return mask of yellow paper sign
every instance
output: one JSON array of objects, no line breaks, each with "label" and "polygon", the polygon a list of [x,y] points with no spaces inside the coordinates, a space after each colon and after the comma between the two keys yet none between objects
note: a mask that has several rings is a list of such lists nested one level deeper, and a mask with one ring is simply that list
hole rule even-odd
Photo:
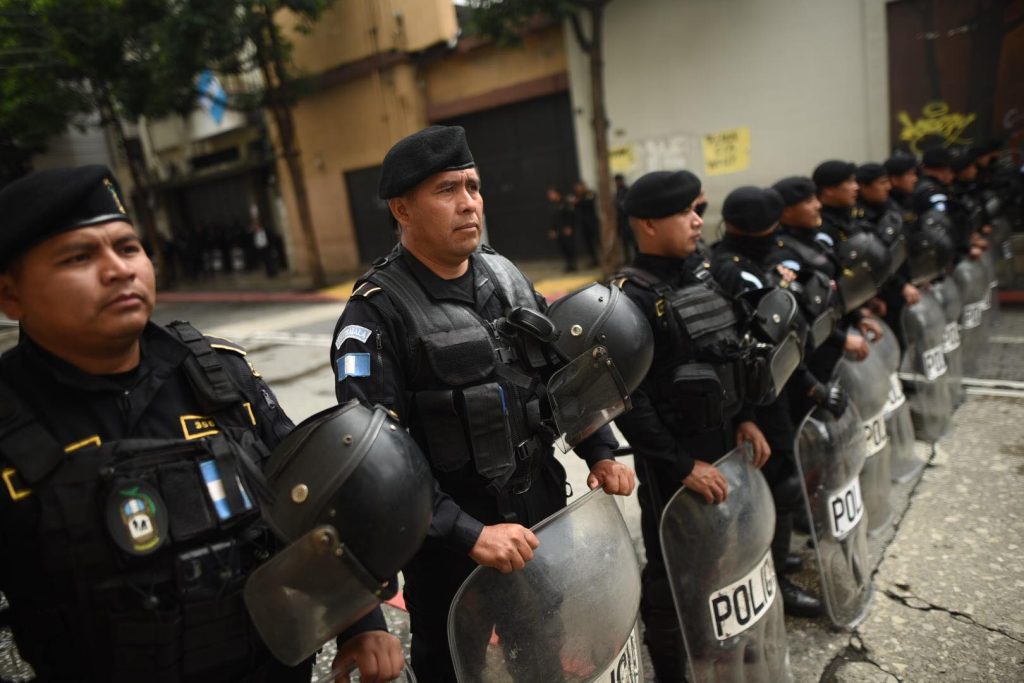
[{"label": "yellow paper sign", "polygon": [[705,174],[710,176],[721,175],[738,172],[747,169],[750,164],[750,151],[751,137],[749,127],[741,127],[733,129],[702,135],[702,147],[704,159]]},{"label": "yellow paper sign", "polygon": [[631,171],[635,163],[635,153],[633,145],[629,144],[621,147],[614,148],[609,151],[609,160],[612,173],[617,174],[626,174]]}]

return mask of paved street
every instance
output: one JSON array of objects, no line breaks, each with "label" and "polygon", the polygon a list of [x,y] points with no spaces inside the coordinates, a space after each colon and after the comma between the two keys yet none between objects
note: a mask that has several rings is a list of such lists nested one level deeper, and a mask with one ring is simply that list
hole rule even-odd
[{"label": "paved street", "polygon": [[[894,528],[871,542],[876,567],[874,600],[868,616],[853,634],[834,631],[824,620],[786,619],[793,671],[797,681],[1024,681],[1024,565],[1020,546],[1024,537],[1024,515],[1019,496],[1024,470],[1024,311],[1020,309],[1004,309],[988,356],[982,362],[981,378],[1000,381],[972,383],[969,399],[955,415],[955,426],[919,479],[894,487],[893,502],[897,514]],[[160,322],[186,318],[209,334],[225,336],[248,346],[250,360],[273,387],[283,405],[296,422],[335,402],[327,349],[342,302],[317,303],[176,303],[159,305],[155,317]],[[26,669],[13,660],[6,631],[0,635],[0,675],[6,680],[28,680]],[[805,556],[805,570],[793,580],[812,589],[817,588],[816,565],[804,535],[795,535],[793,548]],[[575,492],[585,491],[585,467],[571,455],[565,458]],[[624,512],[639,551],[639,511],[634,497],[624,501]],[[403,632],[406,623],[402,611],[387,608],[395,631]],[[921,458],[933,457],[919,444]]]}]

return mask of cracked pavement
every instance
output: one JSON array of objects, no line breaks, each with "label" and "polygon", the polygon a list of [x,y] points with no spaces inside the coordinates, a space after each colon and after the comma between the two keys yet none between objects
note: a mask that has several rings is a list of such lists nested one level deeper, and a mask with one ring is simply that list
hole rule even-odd
[{"label": "cracked pavement", "polygon": [[872,558],[878,562],[874,577],[875,596],[867,616],[851,635],[814,627],[820,625],[786,619],[795,680],[852,683],[891,681],[1024,681],[1024,572],[1020,550],[1024,521],[1019,493],[1024,473],[1024,402],[1018,398],[973,396],[956,412],[952,433],[939,443],[939,455],[907,492],[894,491],[894,503],[900,516],[887,544],[872,544]]}]

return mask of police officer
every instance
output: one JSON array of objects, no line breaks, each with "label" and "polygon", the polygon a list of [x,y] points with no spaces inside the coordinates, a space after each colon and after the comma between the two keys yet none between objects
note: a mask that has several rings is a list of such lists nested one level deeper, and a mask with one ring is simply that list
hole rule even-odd
[{"label": "police officer", "polygon": [[890,181],[890,198],[901,210],[901,216],[906,226],[910,226],[916,221],[916,215],[913,211],[911,199],[912,194],[918,180],[917,163],[916,157],[903,153],[897,153],[885,160],[883,164]]},{"label": "police officer", "polygon": [[[413,667],[420,681],[454,681],[446,628],[450,602],[462,582],[478,564],[508,572],[522,568],[539,543],[529,527],[566,505],[566,472],[552,455],[552,435],[541,423],[547,408],[538,393],[553,365],[546,349],[525,336],[512,334],[509,322],[525,311],[544,313],[546,302],[513,264],[479,242],[483,210],[480,179],[462,127],[432,126],[398,141],[384,157],[379,191],[401,228],[400,245],[380,260],[359,281],[337,325],[330,358],[337,369],[336,395],[341,403],[353,397],[392,408],[427,455],[439,487],[430,537],[405,569],[405,596],[411,619]],[[627,495],[633,488],[633,471],[611,458],[617,443],[606,426],[575,448],[590,466],[589,486]]]},{"label": "police officer", "polygon": [[[893,189],[889,174],[883,164],[867,163],[857,167],[856,176],[858,187],[857,209],[859,213],[859,220],[865,229],[875,234],[887,244],[900,237],[906,238],[906,227],[903,220],[903,209],[890,196]],[[885,303],[885,315],[891,326],[896,329],[903,306],[916,304],[921,298],[920,291],[910,282],[908,266],[904,263],[892,276],[880,293],[880,297]]]},{"label": "police officer", "polygon": [[[822,203],[818,198],[816,184],[809,177],[793,176],[778,181],[773,187],[782,197],[784,206],[776,236],[776,245],[770,257],[771,263],[782,265],[798,274],[805,270],[813,270],[823,273],[834,281],[839,275],[838,262],[834,253],[827,245],[834,238],[822,232]],[[830,337],[808,360],[808,366],[820,382],[829,382],[833,368],[843,353],[848,353],[853,359],[864,359],[869,353],[869,345],[862,336],[847,334],[848,323],[837,327]],[[834,404],[841,401],[841,394],[834,386],[829,388],[828,396],[825,400]]]},{"label": "police officer", "polygon": [[[789,395],[827,398],[827,391],[802,364],[787,383],[791,391],[780,391],[777,399],[769,405],[755,407],[755,421],[763,432],[773,455],[762,470],[771,488],[776,507],[776,527],[772,545],[773,560],[779,575],[778,579],[786,613],[796,616],[815,617],[822,614],[822,603],[781,574],[796,571],[801,567],[800,558],[789,553],[794,513],[803,513],[803,502],[796,470],[794,448],[797,428],[791,416]],[[732,298],[779,284],[788,287],[795,279],[795,273],[780,265],[770,265],[770,257],[776,242],[775,233],[783,208],[783,200],[776,190],[745,186],[729,192],[723,203],[722,213],[726,234],[712,248],[711,270],[716,280]]]},{"label": "police officer", "polygon": [[812,176],[821,205],[821,227],[816,239],[822,241],[831,249],[835,249],[841,241],[845,241],[853,234],[860,232],[860,228],[854,220],[854,212],[857,198],[856,165],[849,162],[837,160],[829,160],[817,165]]},{"label": "police officer", "polygon": [[925,150],[922,156],[922,169],[921,176],[912,194],[912,206],[919,219],[929,213],[941,218],[952,241],[957,254],[957,260],[969,257],[973,259],[979,259],[983,250],[979,245],[971,243],[974,233],[968,219],[952,195],[952,185],[955,175],[952,165],[952,155],[948,149],[940,147],[933,147]]},{"label": "police officer", "polygon": [[[704,497],[709,504],[723,502],[728,494],[727,482],[712,463],[743,441],[751,441],[757,466],[763,465],[772,452],[735,385],[719,378],[735,368],[735,359],[717,351],[718,343],[699,329],[699,322],[681,317],[696,311],[706,312],[707,319],[727,320],[734,315],[731,303],[712,280],[707,261],[689,261],[696,251],[703,221],[695,211],[702,184],[693,173],[659,171],[642,176],[630,187],[625,204],[640,252],[615,280],[645,314],[654,332],[654,358],[647,376],[633,396],[633,410],[615,420],[635,452],[640,485],[641,526],[648,560],[642,574],[641,614],[645,625],[645,639],[658,681],[682,681],[685,674],[684,650],[659,538],[659,521],[665,505],[682,484]],[[727,405],[721,406],[723,393],[729,395]],[[680,302],[678,308],[670,306],[670,299]],[[735,336],[735,325],[726,330]]]},{"label": "police officer", "polygon": [[[168,681],[309,681],[310,663],[289,669],[273,660],[255,634],[241,599],[245,575],[269,556],[275,545],[259,519],[259,465],[293,425],[236,344],[204,336],[185,322],[162,327],[149,322],[155,299],[154,271],[127,214],[117,182],[103,165],[38,172],[16,181],[0,192],[0,309],[22,326],[19,344],[0,358],[0,588],[10,600],[9,618],[19,650],[43,681]],[[403,664],[400,643],[388,633],[378,609],[343,635],[338,664],[355,661],[370,681],[397,677]]]}]

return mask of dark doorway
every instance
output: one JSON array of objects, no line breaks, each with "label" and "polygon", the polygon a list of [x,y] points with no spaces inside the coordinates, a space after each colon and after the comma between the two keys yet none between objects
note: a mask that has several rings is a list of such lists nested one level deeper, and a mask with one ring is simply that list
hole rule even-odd
[{"label": "dark doorway", "polygon": [[381,166],[368,168],[343,173],[348,194],[360,262],[367,265],[377,258],[389,253],[398,240],[397,232],[393,224],[390,212],[385,201],[378,198],[378,190]]},{"label": "dark doorway", "polygon": [[512,259],[558,259],[557,247],[546,238],[551,212],[545,196],[547,187],[554,184],[562,193],[570,191],[572,183],[579,179],[572,112],[568,93],[564,92],[443,121],[447,125],[461,125],[466,129],[467,137],[481,176],[489,243],[499,252]]}]

